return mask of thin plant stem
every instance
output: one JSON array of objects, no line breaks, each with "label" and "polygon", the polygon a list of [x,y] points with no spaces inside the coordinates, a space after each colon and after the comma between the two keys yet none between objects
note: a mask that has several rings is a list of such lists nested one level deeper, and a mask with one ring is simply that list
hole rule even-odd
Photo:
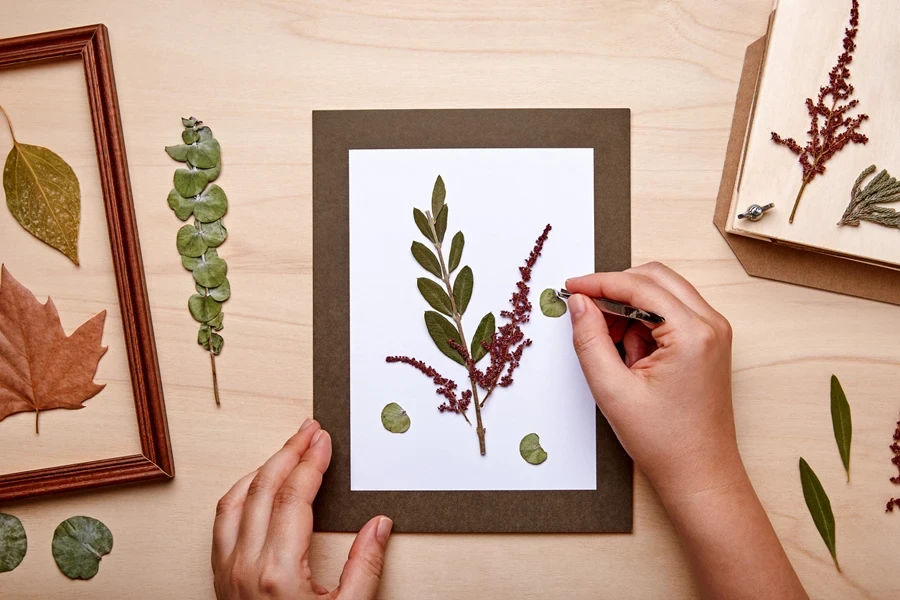
[{"label": "thin plant stem", "polygon": [[[450,299],[452,312],[460,337],[460,343],[463,348],[468,348],[463,329],[462,316],[457,309],[450,279],[450,275],[445,264],[442,252],[442,247],[435,228],[435,221],[430,211],[425,211],[434,241],[433,243],[439,259],[442,275],[442,279]],[[473,374],[467,367],[473,398],[476,416],[476,431],[479,441],[480,452],[483,457],[486,453],[485,435],[486,431],[483,426],[477,384]]]},{"label": "thin plant stem", "polygon": [[[210,335],[207,343],[210,356],[213,388],[215,401],[217,406],[221,406],[218,386],[215,359],[215,354],[213,350],[213,331],[211,326],[209,332]],[[203,224],[197,221],[197,231],[202,233],[203,229],[202,228]],[[204,292],[206,296],[210,296],[209,288],[204,287]]]},{"label": "thin plant stem", "polygon": [[10,119],[7,113],[4,108],[0,105],[0,111],[3,115],[7,123],[14,145],[17,145],[16,136],[15,138],[13,127]]}]

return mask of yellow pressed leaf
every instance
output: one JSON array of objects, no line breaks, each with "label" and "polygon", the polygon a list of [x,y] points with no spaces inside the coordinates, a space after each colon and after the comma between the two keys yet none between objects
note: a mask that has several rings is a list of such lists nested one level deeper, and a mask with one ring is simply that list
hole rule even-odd
[{"label": "yellow pressed leaf", "polygon": [[13,146],[7,157],[3,174],[3,184],[8,208],[15,219],[28,231],[37,238],[60,251],[78,265],[78,251],[77,247],[80,218],[80,189],[78,180],[72,168],[59,156],[47,148],[20,143],[13,137]]}]

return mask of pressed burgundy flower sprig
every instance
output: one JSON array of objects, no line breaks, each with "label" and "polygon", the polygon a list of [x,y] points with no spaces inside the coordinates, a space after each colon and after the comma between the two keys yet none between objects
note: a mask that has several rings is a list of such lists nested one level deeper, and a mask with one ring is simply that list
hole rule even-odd
[{"label": "pressed burgundy flower sprig", "polygon": [[[451,275],[459,267],[465,242],[462,232],[454,234],[446,261],[442,246],[448,219],[448,207],[445,202],[446,190],[442,178],[438,175],[433,189],[431,210],[423,212],[418,209],[413,210],[414,220],[419,230],[432,245],[433,251],[420,242],[413,242],[411,251],[417,262],[438,281],[423,276],[417,280],[417,287],[433,310],[425,312],[424,318],[427,331],[438,349],[449,358],[466,368],[470,388],[457,393],[457,384],[423,361],[409,356],[387,356],[385,362],[407,364],[431,378],[437,393],[445,399],[438,407],[438,411],[460,414],[471,425],[467,409],[474,407],[476,431],[481,455],[486,455],[485,430],[482,420],[481,408],[497,387],[509,387],[513,382],[513,374],[520,364],[524,350],[532,344],[520,327],[530,319],[532,306],[528,298],[531,273],[551,229],[548,223],[520,270],[520,279],[510,300],[512,308],[499,314],[508,321],[497,330],[493,313],[486,314],[481,320],[469,345],[464,334],[462,318],[471,298],[474,282],[472,269],[465,265],[451,282]],[[486,356],[490,357],[490,365],[483,371],[475,365]],[[486,394],[479,401],[479,388]]]},{"label": "pressed burgundy flower sprig", "polygon": [[[898,470],[898,476],[889,478],[892,483],[900,485],[900,421],[898,421],[893,436],[893,441],[890,448],[893,453],[892,463]],[[886,512],[893,512],[894,507],[900,508],[900,498],[892,498],[887,503],[886,508]]]},{"label": "pressed burgundy flower sprig", "polygon": [[849,143],[864,144],[868,142],[867,136],[857,131],[863,121],[869,118],[865,113],[851,118],[848,112],[858,105],[858,99],[850,99],[854,92],[854,86],[846,81],[851,75],[849,66],[853,59],[852,54],[856,47],[855,40],[858,30],[859,6],[858,0],[852,0],[849,25],[843,39],[843,52],[838,58],[837,64],[830,71],[828,85],[820,88],[817,100],[806,98],[806,106],[810,119],[809,140],[804,148],[794,138],[783,138],[773,130],[771,137],[776,144],[783,145],[799,156],[799,161],[802,167],[802,183],[788,221],[793,222],[800,199],[806,187],[816,176],[825,172],[827,161]]}]

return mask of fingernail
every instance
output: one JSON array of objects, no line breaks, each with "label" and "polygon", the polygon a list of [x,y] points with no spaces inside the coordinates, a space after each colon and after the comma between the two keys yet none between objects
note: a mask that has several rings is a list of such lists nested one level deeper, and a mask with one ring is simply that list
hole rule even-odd
[{"label": "fingernail", "polygon": [[312,424],[312,419],[308,418],[303,422],[303,423],[299,429],[299,431],[302,431],[308,427]]},{"label": "fingernail", "polygon": [[376,529],[376,537],[380,544],[384,545],[386,542],[392,530],[393,522],[388,517],[382,517],[379,522]]},{"label": "fingernail", "polygon": [[568,305],[573,319],[577,318],[582,314],[583,314],[586,308],[584,295],[576,294],[569,298]]},{"label": "fingernail", "polygon": [[324,432],[325,431],[320,429],[320,430],[315,433],[311,441],[311,445],[316,445],[322,438]]}]

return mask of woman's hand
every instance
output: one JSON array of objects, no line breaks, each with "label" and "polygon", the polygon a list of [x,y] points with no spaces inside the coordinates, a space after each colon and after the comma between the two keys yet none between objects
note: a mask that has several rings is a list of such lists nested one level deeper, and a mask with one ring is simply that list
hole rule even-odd
[{"label": "woman's hand", "polygon": [[282,599],[324,599],[371,600],[375,598],[382,574],[386,544],[393,522],[385,516],[374,517],[361,529],[352,546],[337,588],[330,592],[314,580],[309,565],[309,550],[313,525],[312,503],[331,458],[331,437],[314,421],[307,419],[297,433],[259,469],[239,480],[218,503],[213,534],[212,557],[215,590],[219,600]]}]

